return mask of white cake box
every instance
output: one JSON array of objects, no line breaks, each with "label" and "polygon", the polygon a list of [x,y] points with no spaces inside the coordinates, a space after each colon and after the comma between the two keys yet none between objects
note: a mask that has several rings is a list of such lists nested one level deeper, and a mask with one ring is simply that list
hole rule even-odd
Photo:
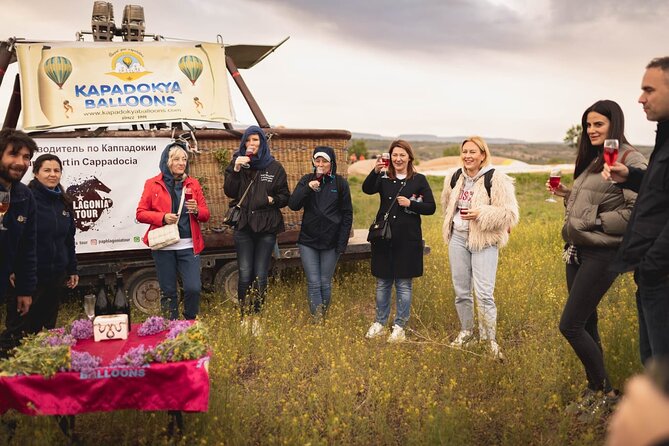
[{"label": "white cake box", "polygon": [[93,321],[94,341],[96,342],[104,340],[121,339],[127,339],[128,335],[128,318],[127,314],[118,314],[114,315],[104,315],[95,317]]}]

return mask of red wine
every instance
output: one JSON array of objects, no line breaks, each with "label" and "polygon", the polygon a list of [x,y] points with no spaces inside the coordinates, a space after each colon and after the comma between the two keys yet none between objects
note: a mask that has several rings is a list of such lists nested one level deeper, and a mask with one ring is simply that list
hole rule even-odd
[{"label": "red wine", "polygon": [[185,192],[185,199],[186,201],[191,200],[193,199],[193,195],[192,191],[188,190],[190,191]]},{"label": "red wine", "polygon": [[560,176],[550,176],[549,179],[549,184],[552,189],[555,189],[559,187],[560,183]]},{"label": "red wine", "polygon": [[9,202],[3,202],[1,203],[0,204],[0,214],[3,214],[7,212],[9,208]]},{"label": "red wine", "polygon": [[383,162],[385,168],[388,168],[390,164],[390,159],[386,158],[382,158],[382,162]]},{"label": "red wine", "polygon": [[460,208],[460,215],[462,216],[466,215],[469,211],[469,208]]},{"label": "red wine", "polygon": [[612,165],[616,162],[618,155],[618,149],[605,149],[603,153],[604,159],[607,165],[611,166]]}]

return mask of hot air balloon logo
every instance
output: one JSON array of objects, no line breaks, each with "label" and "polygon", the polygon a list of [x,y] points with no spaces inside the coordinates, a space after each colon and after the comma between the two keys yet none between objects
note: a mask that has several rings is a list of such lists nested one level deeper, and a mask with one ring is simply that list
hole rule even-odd
[{"label": "hot air balloon logo", "polygon": [[119,53],[114,56],[111,61],[112,72],[106,73],[124,81],[133,81],[151,73],[145,69],[143,57],[138,52],[127,50]]},{"label": "hot air balloon logo", "polygon": [[54,56],[44,61],[44,70],[46,75],[61,89],[64,84],[72,73],[72,64],[67,58],[60,56]]},{"label": "hot air balloon logo", "polygon": [[203,65],[202,61],[198,57],[191,55],[187,55],[180,58],[178,62],[178,66],[181,71],[192,83],[194,86],[196,81],[201,74],[203,70]]}]

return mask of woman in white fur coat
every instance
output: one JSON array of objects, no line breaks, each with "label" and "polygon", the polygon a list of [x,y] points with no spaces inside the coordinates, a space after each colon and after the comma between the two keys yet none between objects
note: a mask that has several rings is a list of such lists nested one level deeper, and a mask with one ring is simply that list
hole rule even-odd
[{"label": "woman in white fur coat", "polygon": [[[492,169],[490,150],[482,137],[474,136],[464,140],[461,146],[461,159],[463,167],[445,178],[441,201],[444,211],[443,235],[449,249],[449,258],[455,295],[455,305],[461,325],[461,330],[451,345],[457,347],[462,347],[474,337],[474,303],[473,294],[476,295],[478,313],[479,339],[488,343],[493,356],[498,359],[504,359],[496,339],[496,328],[497,310],[493,296],[498,262],[498,250],[508,242],[510,230],[519,221],[519,211],[512,177]],[[457,178],[453,186],[451,180]]]}]

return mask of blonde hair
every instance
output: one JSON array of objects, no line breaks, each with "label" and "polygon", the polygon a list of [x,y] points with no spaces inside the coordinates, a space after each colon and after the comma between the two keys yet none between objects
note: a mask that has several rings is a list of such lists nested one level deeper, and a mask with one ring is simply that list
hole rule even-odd
[{"label": "blonde hair", "polygon": [[188,154],[186,150],[182,147],[178,145],[175,145],[170,148],[168,155],[167,166],[171,173],[173,163],[176,157],[181,155],[182,152],[186,157],[187,164],[188,162]]},{"label": "blonde hair", "polygon": [[479,149],[485,156],[482,162],[480,167],[482,168],[491,164],[491,153],[489,148],[487,144],[483,138],[479,136],[470,136],[464,140],[461,144],[461,152],[465,143],[470,142],[476,145]]}]

